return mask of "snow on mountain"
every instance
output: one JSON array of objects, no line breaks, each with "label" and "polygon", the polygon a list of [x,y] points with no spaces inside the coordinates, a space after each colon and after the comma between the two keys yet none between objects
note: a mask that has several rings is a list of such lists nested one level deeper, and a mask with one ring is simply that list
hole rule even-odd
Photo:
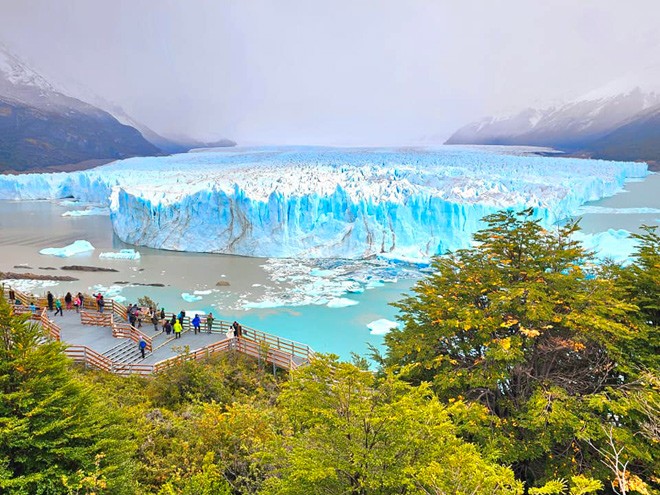
[{"label": "snow on mountain", "polygon": [[69,166],[93,160],[105,161],[132,156],[154,154],[160,151],[146,140],[135,128],[121,124],[112,115],[90,104],[62,93],[36,71],[0,45],[0,171],[21,171],[58,166]]},{"label": "snow on mountain", "polygon": [[620,78],[564,104],[541,109],[528,108],[516,114],[502,117],[489,117],[463,127],[458,130],[447,140],[447,144],[492,144],[549,146],[569,150],[577,150],[588,149],[591,142],[601,139],[619,127],[652,108],[660,107],[660,66],[652,66],[643,71]]},{"label": "snow on mountain", "polygon": [[366,258],[374,256],[400,260],[426,260],[434,254],[469,246],[472,233],[483,226],[479,219],[503,208],[534,207],[536,216],[547,226],[571,215],[585,202],[613,194],[621,189],[626,179],[647,176],[646,164],[543,157],[517,156],[451,147],[432,148],[346,149],[293,147],[289,148],[237,148],[220,151],[122,160],[100,168],[67,174],[35,174],[19,176],[0,176],[0,199],[51,199],[72,196],[79,200],[110,204],[114,230],[122,240],[132,244],[172,250],[225,253],[251,256],[315,258]]},{"label": "snow on mountain", "polygon": [[44,78],[32,69],[27,66],[7,50],[4,46],[0,45],[0,73],[3,75],[0,79],[4,79],[13,86],[29,86],[40,89],[44,91],[55,91],[52,85]]}]

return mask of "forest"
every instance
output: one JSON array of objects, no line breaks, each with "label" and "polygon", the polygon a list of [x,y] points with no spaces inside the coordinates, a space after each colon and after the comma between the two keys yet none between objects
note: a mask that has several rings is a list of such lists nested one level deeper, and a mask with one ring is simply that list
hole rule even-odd
[{"label": "forest", "polygon": [[209,495],[213,494],[444,495],[492,494],[569,495],[598,494],[660,495],[660,236],[654,227],[645,227],[637,237],[638,247],[629,265],[600,262],[571,238],[577,223],[546,231],[528,210],[500,212],[485,218],[486,227],[474,236],[474,247],[434,258],[431,273],[398,302],[400,326],[386,335],[384,348],[344,363],[332,355],[319,355],[308,365],[287,374],[239,354],[225,354],[202,361],[185,361],[151,377],[123,377],[75,366],[63,353],[63,343],[47,340],[40,327],[15,314],[3,298],[0,302],[0,494],[99,494]]}]

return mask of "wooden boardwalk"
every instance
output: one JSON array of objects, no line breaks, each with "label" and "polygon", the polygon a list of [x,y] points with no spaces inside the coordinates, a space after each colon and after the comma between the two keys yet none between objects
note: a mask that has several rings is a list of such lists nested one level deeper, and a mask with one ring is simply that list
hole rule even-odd
[{"label": "wooden boardwalk", "polygon": [[[56,316],[46,309],[47,304],[44,298],[26,294],[14,289],[15,296],[23,304],[14,307],[17,313],[31,312],[29,306],[32,301],[39,309],[30,317],[41,324],[51,338],[66,343],[66,354],[76,362],[92,367],[119,374],[135,374],[148,375],[163,370],[184,360],[202,359],[220,352],[234,351],[243,353],[278,368],[293,370],[309,362],[315,353],[308,346],[244,326],[242,337],[234,337],[228,321],[214,320],[210,334],[206,329],[206,325],[202,324],[202,332],[195,335],[188,316],[183,321],[184,332],[176,340],[173,333],[168,336],[161,330],[156,331],[152,323],[144,323],[140,329],[127,323],[127,308],[112,300],[106,300],[105,313],[98,313],[94,298],[85,296],[85,307],[78,313],[73,310],[64,310],[64,316]],[[145,358],[141,357],[138,344],[141,338],[147,343]],[[4,286],[3,296],[8,299],[10,287]]]}]

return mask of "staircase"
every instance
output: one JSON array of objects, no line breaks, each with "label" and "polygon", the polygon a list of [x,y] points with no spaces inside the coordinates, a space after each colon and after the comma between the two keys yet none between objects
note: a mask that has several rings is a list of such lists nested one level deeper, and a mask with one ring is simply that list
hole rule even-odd
[{"label": "staircase", "polygon": [[[113,362],[118,363],[136,363],[142,360],[140,349],[136,343],[130,339],[120,339],[121,342],[102,354]],[[146,351],[144,356],[148,356],[150,353]]]}]

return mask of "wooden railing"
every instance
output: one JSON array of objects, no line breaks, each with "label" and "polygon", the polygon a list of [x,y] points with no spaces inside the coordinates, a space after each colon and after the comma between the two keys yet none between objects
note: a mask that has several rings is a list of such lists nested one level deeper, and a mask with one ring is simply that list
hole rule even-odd
[{"label": "wooden railing", "polygon": [[65,354],[75,362],[90,367],[103,370],[104,371],[111,372],[113,368],[113,363],[109,358],[86,346],[76,345],[70,345],[65,350]]},{"label": "wooden railing", "polygon": [[113,313],[101,313],[85,311],[84,310],[80,312],[81,323],[87,325],[91,325],[107,327],[111,327],[113,322]]},{"label": "wooden railing", "polygon": [[146,351],[152,352],[153,348],[152,341],[152,337],[145,334],[128,323],[119,322],[115,322],[113,316],[111,325],[112,329],[112,336],[118,338],[128,338],[137,343],[139,342],[141,337],[146,343]]},{"label": "wooden railing", "polygon": [[48,317],[46,308],[44,308],[41,313],[40,317],[40,321],[43,328],[48,331],[49,334],[52,339],[59,341],[61,340],[61,331],[60,327],[51,320]]},{"label": "wooden railing", "polygon": [[206,358],[217,353],[227,351],[232,349],[232,339],[228,339],[210,345],[189,353],[176,356],[157,362],[154,366],[153,372],[157,372],[162,371],[182,362],[192,360],[198,360]]}]

